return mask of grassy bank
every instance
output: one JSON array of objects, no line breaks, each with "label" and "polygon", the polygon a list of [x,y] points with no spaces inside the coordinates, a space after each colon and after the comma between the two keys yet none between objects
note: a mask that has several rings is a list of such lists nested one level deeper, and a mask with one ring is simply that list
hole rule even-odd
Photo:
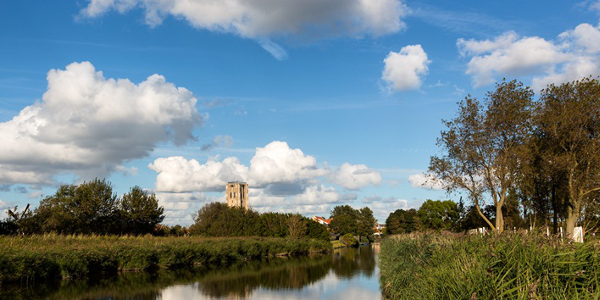
[{"label": "grassy bank", "polygon": [[202,266],[206,267],[227,265],[237,262],[283,255],[290,256],[329,251],[332,247],[329,242],[313,240],[303,240],[276,238],[213,238],[191,237],[160,237],[74,236],[44,235],[25,237],[0,237],[0,282],[30,282],[36,280],[47,280],[73,278],[84,278],[92,274],[112,274],[122,271],[139,271],[160,268],[174,269],[184,267]]},{"label": "grassy bank", "polygon": [[536,235],[504,234],[500,236],[469,236],[454,234],[416,234],[389,237],[382,243],[379,256],[381,273],[381,283],[384,297],[391,299],[555,299],[599,298],[600,267],[599,246],[597,242],[588,242],[584,244],[566,244],[552,238]]}]

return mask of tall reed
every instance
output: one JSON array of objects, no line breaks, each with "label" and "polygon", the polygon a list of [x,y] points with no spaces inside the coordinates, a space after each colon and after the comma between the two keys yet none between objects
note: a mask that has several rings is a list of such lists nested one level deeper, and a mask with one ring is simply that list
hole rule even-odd
[{"label": "tall reed", "polygon": [[507,234],[487,236],[473,236],[445,233],[419,234],[395,236],[384,239],[379,256],[383,297],[390,299],[550,299],[599,298],[600,263],[598,243],[590,241],[584,244],[575,244],[563,243],[557,239],[539,234]]}]

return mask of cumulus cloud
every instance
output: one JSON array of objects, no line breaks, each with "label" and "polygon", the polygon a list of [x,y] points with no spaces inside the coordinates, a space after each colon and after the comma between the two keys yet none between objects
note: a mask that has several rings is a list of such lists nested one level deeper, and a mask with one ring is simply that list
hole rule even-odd
[{"label": "cumulus cloud", "polygon": [[295,35],[315,37],[319,35],[336,36],[355,36],[370,35],[377,36],[397,32],[405,28],[404,22],[400,19],[410,12],[400,0],[333,0],[329,1],[315,0],[298,1],[294,0],[269,0],[255,1],[237,0],[223,1],[201,0],[192,1],[186,0],[90,0],[88,5],[80,12],[83,17],[98,17],[112,10],[123,13],[139,7],[144,11],[146,25],[153,27],[158,26],[168,16],[186,20],[190,25],[198,29],[231,33],[248,38],[260,38],[285,35]]},{"label": "cumulus cloud", "polygon": [[418,89],[422,83],[422,79],[428,72],[428,66],[431,61],[429,60],[427,55],[420,45],[411,45],[403,47],[399,52],[390,52],[384,60],[385,67],[382,74],[382,78],[386,83],[389,91],[401,91],[414,89]]},{"label": "cumulus cloud", "polygon": [[156,196],[159,202],[159,205],[163,207],[165,218],[163,223],[169,225],[176,225],[174,224],[187,225],[193,223],[193,219],[192,217],[202,205],[217,200],[209,197],[203,193],[199,192],[169,193],[165,193],[157,192]]},{"label": "cumulus cloud", "polygon": [[256,152],[250,163],[250,184],[254,186],[264,186],[268,184],[281,182],[286,183],[310,179],[326,175],[327,171],[317,167],[317,163],[315,158],[309,155],[305,155],[300,149],[291,149],[286,142],[276,141],[270,143],[263,148],[256,148]]},{"label": "cumulus cloud", "polygon": [[369,185],[379,185],[381,181],[381,174],[374,170],[370,169],[365,165],[360,164],[358,165],[352,165],[348,163],[344,163],[330,176],[330,180],[335,183],[347,189],[352,190],[356,190],[365,187]]},{"label": "cumulus cloud", "polygon": [[214,148],[224,146],[222,147],[228,148],[232,147],[234,142],[234,140],[231,136],[225,135],[217,135],[211,142],[211,143],[203,145],[201,148],[202,151],[208,151],[213,149]]},{"label": "cumulus cloud", "polygon": [[229,181],[246,181],[248,176],[248,168],[240,163],[236,157],[231,157],[227,158],[222,161],[218,161],[214,158],[210,158],[205,164],[201,164],[195,159],[188,160],[180,156],[159,158],[149,165],[148,167],[158,173],[156,181],[156,190],[160,192],[180,192],[203,191],[221,191]]},{"label": "cumulus cloud", "polygon": [[[179,156],[157,159],[148,167],[158,173],[156,180],[156,190],[164,197],[169,194],[184,195],[191,193],[222,192],[229,181],[244,181],[249,183],[249,201],[251,206],[259,211],[271,211],[309,213],[327,213],[335,203],[354,201],[358,197],[352,193],[342,193],[334,187],[325,186],[322,182],[326,179],[348,189],[357,189],[373,184],[380,184],[381,175],[364,165],[344,164],[334,172],[325,167],[319,167],[315,158],[304,153],[299,149],[290,148],[286,142],[274,141],[263,147],[257,147],[248,167],[244,165],[235,157],[229,157],[222,160],[217,157],[210,158],[203,164],[194,159],[189,160]],[[169,204],[173,209],[190,210],[180,200]]]},{"label": "cumulus cloud", "polygon": [[48,87],[40,102],[25,108],[11,120],[0,124],[0,140],[9,142],[0,143],[0,183],[45,184],[52,183],[54,175],[60,173],[74,174],[84,178],[103,177],[116,170],[125,171],[122,162],[147,156],[158,143],[171,142],[180,145],[193,138],[192,130],[195,125],[201,124],[202,119],[195,107],[196,99],[191,92],[166,81],[163,76],[154,74],[138,85],[127,79],[107,79],[88,62],[69,64],[65,70],[52,70],[47,74]]},{"label": "cumulus cloud", "polygon": [[417,174],[410,175],[408,179],[411,184],[413,188],[422,188],[432,190],[440,190],[444,189],[443,183],[432,175],[428,174],[419,173]]},{"label": "cumulus cloud", "polygon": [[514,32],[507,32],[490,40],[458,39],[457,46],[462,56],[471,58],[467,66],[466,73],[472,76],[473,86],[478,87],[492,83],[502,76],[533,76],[532,85],[534,89],[539,90],[551,83],[557,84],[582,78],[587,76],[600,74],[600,28],[583,22],[572,30],[565,31],[554,40],[547,40],[538,36],[522,37]]}]

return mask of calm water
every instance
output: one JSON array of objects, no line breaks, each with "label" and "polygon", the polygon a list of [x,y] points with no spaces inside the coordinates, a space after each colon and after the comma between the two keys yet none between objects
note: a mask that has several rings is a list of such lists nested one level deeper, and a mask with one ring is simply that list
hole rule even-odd
[{"label": "calm water", "polygon": [[290,259],[274,259],[212,270],[196,271],[162,271],[154,274],[140,273],[128,273],[117,277],[92,279],[87,281],[65,282],[33,286],[27,289],[5,286],[0,287],[0,298],[15,299],[160,299],[168,300],[177,299],[310,299],[380,299],[379,278],[379,270],[377,266],[377,251],[369,246],[356,249],[339,249],[330,255]]}]

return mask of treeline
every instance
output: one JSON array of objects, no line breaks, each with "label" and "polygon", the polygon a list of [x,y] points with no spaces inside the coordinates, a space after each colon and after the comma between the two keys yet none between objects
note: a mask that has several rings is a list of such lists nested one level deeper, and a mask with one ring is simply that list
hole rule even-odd
[{"label": "treeline", "polygon": [[[439,231],[443,230],[457,232],[463,232],[473,229],[487,226],[486,222],[482,219],[474,205],[466,206],[461,199],[458,203],[451,200],[426,200],[419,209],[399,209],[389,214],[386,220],[386,234],[400,234],[421,231],[435,230]],[[517,207],[511,203],[504,206],[503,209],[504,220],[507,227],[511,228],[515,227],[520,228],[526,224],[526,220],[522,216]],[[496,208],[492,205],[487,205],[482,209],[482,213],[494,223]]]},{"label": "treeline", "polygon": [[[481,101],[469,96],[460,102],[456,118],[443,122],[446,127],[437,140],[437,145],[442,149],[442,154],[432,157],[429,169],[431,180],[441,184],[447,191],[461,193],[471,200],[478,216],[493,230],[501,232],[506,228],[512,228],[514,224],[507,224],[506,212],[517,211],[523,216],[523,226],[551,226],[556,233],[559,226],[565,227],[570,238],[576,225],[592,227],[599,222],[600,210],[600,82],[593,78],[584,78],[577,81],[556,85],[552,84],[540,92],[538,99],[534,99],[534,90],[516,81],[503,81]],[[494,212],[486,212],[486,207],[493,208]]]},{"label": "treeline", "polygon": [[288,237],[297,239],[306,238],[329,241],[329,233],[324,226],[299,214],[289,214],[270,212],[260,214],[254,210],[235,207],[229,207],[223,203],[216,202],[207,204],[200,209],[194,219],[194,224],[190,226],[189,231],[191,235],[199,235],[211,237],[231,237],[235,236],[239,237],[248,236],[274,237]]},{"label": "treeline", "polygon": [[42,234],[51,232],[61,234],[129,234],[138,235],[155,233],[157,226],[164,218],[164,208],[159,206],[158,201],[154,194],[148,192],[137,186],[131,188],[129,192],[119,198],[113,191],[111,184],[105,180],[95,180],[77,185],[61,185],[55,194],[44,198],[35,210],[29,210],[29,205],[20,213],[16,208],[8,211],[9,218],[0,222],[0,234]]}]

